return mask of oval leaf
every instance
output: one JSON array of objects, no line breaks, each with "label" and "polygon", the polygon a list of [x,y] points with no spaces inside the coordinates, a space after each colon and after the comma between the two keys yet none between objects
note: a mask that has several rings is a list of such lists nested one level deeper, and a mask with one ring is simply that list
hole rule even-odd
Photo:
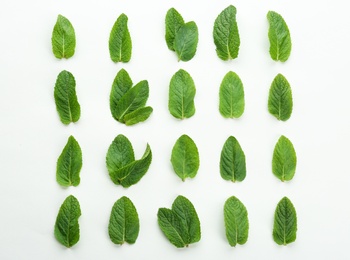
[{"label": "oval leaf", "polygon": [[174,49],[177,55],[179,60],[186,61],[187,61],[191,60],[194,56],[196,52],[198,41],[198,30],[197,26],[195,22],[192,21],[187,23],[180,27],[180,28],[175,35],[174,45]]},{"label": "oval leaf", "polygon": [[78,186],[80,182],[80,171],[82,167],[82,152],[80,147],[78,143],[74,137],[70,136],[67,143],[58,159],[57,164],[56,175],[56,179],[59,184],[63,186]]},{"label": "oval leaf", "polygon": [[176,9],[172,8],[170,9],[169,9],[166,15],[165,22],[166,31],[165,36],[166,41],[167,45],[170,50],[175,51],[174,48],[174,44],[175,36],[181,26],[184,25],[184,21],[182,17],[177,11]]},{"label": "oval leaf", "polygon": [[112,209],[110,217],[108,229],[110,238],[113,243],[121,245],[125,242],[131,244],[135,243],[139,233],[139,219],[137,211],[134,205],[130,199],[124,196],[116,201]]},{"label": "oval leaf", "polygon": [[174,74],[171,80],[169,88],[169,100],[168,107],[171,114],[176,118],[180,119],[189,118],[193,116],[195,112],[194,98],[196,93],[195,85],[193,80],[189,73],[184,70],[180,69],[179,71]]},{"label": "oval leaf", "polygon": [[219,110],[222,116],[226,118],[239,118],[243,114],[245,106],[244,93],[243,85],[238,75],[230,70],[224,77],[220,86],[219,97]]},{"label": "oval leaf", "polygon": [[56,106],[57,111],[59,115],[61,122],[66,125],[72,122],[77,122],[80,117],[80,105],[78,101],[75,88],[76,84],[74,77],[70,72],[64,70],[58,75],[55,86],[54,91],[54,95]]},{"label": "oval leaf", "polygon": [[227,240],[232,247],[236,246],[237,243],[241,245],[245,244],[248,238],[249,227],[248,214],[246,208],[242,202],[236,197],[233,196],[226,200],[224,207],[224,217],[226,233]]},{"label": "oval leaf", "polygon": [[278,74],[274,79],[271,85],[269,93],[268,104],[268,108],[269,112],[279,120],[283,121],[287,121],[290,117],[292,113],[293,107],[292,91],[289,83],[286,78],[282,74]]},{"label": "oval leaf", "polygon": [[55,57],[59,59],[65,58],[69,58],[73,56],[75,52],[76,42],[75,32],[73,27],[69,20],[65,17],[61,15],[58,15],[58,17],[52,33],[52,50]]},{"label": "oval leaf", "polygon": [[118,18],[113,27],[110,34],[109,43],[109,48],[111,60],[114,62],[129,62],[131,58],[132,47],[132,43],[130,35],[127,24],[128,20],[128,18],[125,14],[121,14]]},{"label": "oval leaf", "polygon": [[80,236],[79,225],[78,220],[81,215],[81,211],[79,202],[74,196],[70,195],[65,200],[61,206],[55,222],[54,234],[57,240],[63,245],[68,248],[74,246],[79,240]]},{"label": "oval leaf", "polygon": [[142,122],[146,121],[149,117],[153,111],[153,108],[148,106],[149,107],[146,107],[140,108],[130,113],[126,114],[124,118],[125,124],[126,125],[133,125]]},{"label": "oval leaf", "polygon": [[214,42],[216,46],[216,51],[219,58],[223,60],[228,60],[237,58],[239,50],[240,43],[240,39],[236,19],[236,9],[234,6],[230,5],[219,14],[215,21],[214,26],[213,34]]},{"label": "oval leaf", "polygon": [[199,166],[199,155],[197,147],[193,140],[187,135],[182,135],[176,142],[172,150],[171,161],[173,168],[175,172],[184,182],[186,178],[194,178],[198,172]]},{"label": "oval leaf", "polygon": [[295,241],[296,240],[297,224],[297,217],[295,208],[291,201],[285,196],[278,204],[276,208],[274,218],[273,237],[274,241],[279,245],[286,245]]},{"label": "oval leaf", "polygon": [[230,180],[234,182],[237,181],[243,181],[246,176],[246,164],[245,155],[239,143],[235,137],[231,136],[226,140],[221,152],[220,165],[220,171],[221,177],[225,180]]},{"label": "oval leaf", "polygon": [[273,11],[268,11],[267,18],[269,22],[269,28],[268,35],[270,43],[270,55],[273,60],[278,61],[285,62],[289,58],[291,51],[292,44],[289,30],[287,25],[281,15]]},{"label": "oval leaf", "polygon": [[287,181],[291,180],[294,176],[296,169],[297,159],[293,144],[292,143],[288,138],[282,135],[275,146],[273,154],[272,167],[273,174],[282,181]]}]

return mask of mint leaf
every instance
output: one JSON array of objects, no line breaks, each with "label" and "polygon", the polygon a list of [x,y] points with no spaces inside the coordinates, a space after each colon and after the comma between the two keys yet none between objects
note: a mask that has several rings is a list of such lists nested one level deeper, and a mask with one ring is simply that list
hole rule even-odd
[{"label": "mint leaf", "polygon": [[76,93],[75,89],[76,83],[73,75],[69,72],[64,70],[58,75],[55,86],[54,91],[54,95],[56,106],[57,111],[59,115],[61,122],[66,125],[72,122],[77,122],[80,117],[80,105],[78,102]]},{"label": "mint leaf", "polygon": [[231,71],[230,71],[224,77],[220,86],[219,97],[219,110],[222,116],[226,118],[239,118],[243,114],[245,106],[244,93],[243,85],[241,80],[237,74]]},{"label": "mint leaf", "polygon": [[130,113],[126,114],[124,118],[125,124],[126,125],[132,125],[137,124],[137,123],[146,121],[149,117],[153,111],[153,108],[148,106],[149,107],[146,107],[140,108]]},{"label": "mint leaf", "polygon": [[67,143],[57,161],[56,178],[57,182],[62,186],[78,186],[80,182],[80,171],[82,167],[82,152],[80,147],[78,143],[74,137],[70,136]]},{"label": "mint leaf", "polygon": [[110,238],[113,243],[121,245],[125,242],[130,244],[134,244],[138,236],[140,227],[138,214],[136,209],[134,205],[130,199],[124,196],[116,201],[112,209],[110,217],[108,229]]},{"label": "mint leaf", "polygon": [[56,23],[53,29],[51,41],[52,41],[52,50],[55,57],[59,59],[65,58],[67,59],[73,56],[75,52],[76,42],[75,32],[73,27],[69,20],[65,17],[61,15],[58,15]]},{"label": "mint leaf", "polygon": [[187,61],[191,60],[194,56],[196,52],[198,41],[198,28],[195,22],[191,21],[182,25],[175,35],[174,45],[174,49],[177,55],[179,60],[186,61]]},{"label": "mint leaf", "polygon": [[282,181],[287,181],[291,180],[294,176],[296,169],[297,159],[293,144],[292,143],[288,138],[282,135],[275,146],[273,154],[272,167],[273,174]]},{"label": "mint leaf", "polygon": [[171,243],[178,248],[186,247],[190,244],[200,241],[201,237],[201,233],[200,222],[196,211],[192,203],[188,199],[183,196],[178,196],[175,200],[172,206],[172,210],[165,208],[160,208],[157,215],[158,217],[158,223],[160,228],[164,234]]},{"label": "mint leaf", "polygon": [[276,208],[274,216],[273,237],[274,241],[279,245],[286,245],[295,241],[296,240],[297,224],[297,217],[295,208],[291,201],[287,197],[283,197],[278,204]]},{"label": "mint leaf", "polygon": [[248,238],[249,227],[248,214],[246,208],[242,202],[236,197],[233,196],[226,200],[224,207],[224,217],[226,233],[227,240],[232,247],[236,246],[237,243],[241,245],[245,244]]},{"label": "mint leaf", "polygon": [[181,15],[180,15],[176,9],[172,8],[170,9],[169,9],[166,15],[165,22],[166,30],[165,37],[167,45],[170,50],[175,51],[174,46],[175,35],[181,26],[184,25],[184,21]]},{"label": "mint leaf", "polygon": [[278,74],[274,79],[271,85],[269,93],[268,104],[268,108],[269,112],[279,120],[283,121],[287,121],[290,117],[292,113],[293,107],[292,91],[289,83],[286,78],[282,74]]},{"label": "mint leaf", "polygon": [[230,180],[234,182],[237,181],[243,181],[246,176],[246,164],[245,155],[239,143],[235,137],[231,136],[226,140],[221,152],[220,165],[220,171],[221,177],[225,180]]},{"label": "mint leaf", "polygon": [[78,220],[81,215],[81,211],[79,201],[73,196],[71,195],[66,198],[61,206],[55,222],[54,233],[55,237],[58,241],[60,243],[66,247],[69,248],[75,245],[79,240],[80,236],[79,225]]},{"label": "mint leaf", "polygon": [[268,35],[270,43],[270,55],[273,60],[278,61],[285,62],[289,58],[291,51],[292,46],[290,34],[288,27],[281,15],[273,11],[268,11],[267,18],[269,22],[269,28]]},{"label": "mint leaf", "polygon": [[192,78],[189,73],[181,69],[175,73],[171,79],[169,89],[169,100],[168,107],[171,114],[176,118],[180,119],[189,118],[194,115],[195,111],[194,99],[196,92],[195,84]]},{"label": "mint leaf", "polygon": [[213,34],[214,42],[216,46],[216,52],[219,58],[223,60],[227,60],[234,59],[238,57],[239,48],[240,44],[240,40],[236,18],[236,9],[234,6],[230,5],[219,14],[215,21],[214,26]]},{"label": "mint leaf", "polygon": [[126,137],[122,135],[118,135],[114,140],[110,146],[107,153],[106,159],[106,163],[109,174],[112,181],[117,185],[121,185],[126,188],[137,183],[146,173],[151,163],[152,159],[152,153],[148,143],[146,149],[142,158],[138,160],[135,160],[132,146],[130,142]]},{"label": "mint leaf", "polygon": [[184,182],[186,178],[194,178],[198,171],[200,162],[199,161],[199,155],[197,147],[193,140],[187,135],[182,135],[176,142],[172,150],[171,159],[172,166],[175,172]]},{"label": "mint leaf", "polygon": [[109,48],[111,60],[114,62],[129,62],[131,58],[132,47],[132,43],[130,35],[127,24],[128,20],[128,18],[125,14],[121,14],[118,18],[116,22],[114,24],[110,34],[109,43]]}]

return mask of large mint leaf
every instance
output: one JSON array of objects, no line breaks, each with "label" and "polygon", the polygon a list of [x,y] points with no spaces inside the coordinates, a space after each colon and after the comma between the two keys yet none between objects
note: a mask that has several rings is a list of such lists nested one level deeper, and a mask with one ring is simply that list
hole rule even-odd
[{"label": "large mint leaf", "polygon": [[198,41],[198,28],[195,22],[191,21],[182,25],[175,35],[174,45],[174,49],[177,55],[179,60],[186,61],[188,61],[192,59],[196,53]]},{"label": "large mint leaf", "polygon": [[181,26],[184,25],[184,21],[181,15],[180,15],[176,9],[172,8],[170,9],[169,9],[166,15],[165,22],[166,30],[165,37],[167,45],[170,50],[175,51],[174,46],[175,35]]},{"label": "large mint leaf", "polygon": [[75,32],[73,27],[70,21],[65,17],[59,14],[55,25],[53,29],[51,41],[52,41],[52,51],[56,58],[60,59],[65,58],[69,58],[73,56],[75,52],[76,42]]}]

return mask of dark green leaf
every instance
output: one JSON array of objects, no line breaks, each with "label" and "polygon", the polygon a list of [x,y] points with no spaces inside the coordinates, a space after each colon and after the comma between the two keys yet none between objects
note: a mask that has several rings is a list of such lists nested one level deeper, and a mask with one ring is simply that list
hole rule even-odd
[{"label": "dark green leaf", "polygon": [[148,106],[149,107],[146,107],[140,108],[132,112],[125,115],[124,120],[126,125],[132,125],[137,124],[137,123],[146,121],[149,117],[153,111],[153,108]]},{"label": "dark green leaf", "polygon": [[76,40],[74,28],[68,19],[61,15],[58,15],[57,21],[54,27],[52,34],[52,50],[56,58],[60,59],[65,58],[69,58],[73,56],[75,52]]},{"label": "dark green leaf", "polygon": [[196,52],[198,41],[198,30],[197,26],[195,22],[192,21],[187,23],[180,27],[180,28],[175,35],[174,45],[174,49],[177,55],[179,60],[186,61],[187,61],[191,60],[194,56]]},{"label": "dark green leaf", "polygon": [[177,32],[182,25],[184,25],[184,21],[182,17],[177,11],[176,9],[172,8],[170,9],[169,9],[166,15],[165,21],[166,31],[165,37],[167,45],[170,50],[175,51],[174,48],[174,44],[175,36]]}]

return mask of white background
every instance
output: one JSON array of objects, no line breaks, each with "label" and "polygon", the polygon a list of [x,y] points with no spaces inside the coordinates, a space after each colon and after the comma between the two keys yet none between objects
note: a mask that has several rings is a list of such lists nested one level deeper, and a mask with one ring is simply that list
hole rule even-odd
[{"label": "white background", "polygon": [[[13,0],[1,1],[0,18],[0,72],[0,168],[0,259],[209,259],[350,259],[350,180],[349,165],[350,126],[349,77],[350,43],[350,21],[348,0],[311,0],[307,1],[253,0],[222,1],[176,0],[171,1],[157,0],[138,1],[105,0],[101,1],[79,0]],[[109,112],[109,94],[114,77],[121,68],[125,68],[135,83],[147,78],[150,86],[150,97],[147,103],[155,109],[152,115],[145,123],[127,127],[115,121]],[[120,133],[125,134],[133,144],[137,157],[141,157],[148,141],[153,151],[153,161],[148,172],[138,184],[126,189],[112,184],[105,166],[105,155],[112,140]],[[180,251],[169,243],[158,227],[156,214],[159,207],[169,207],[178,194],[186,196],[195,206],[201,221],[202,240]],[[187,21],[195,20],[199,28],[199,42],[196,56],[189,62],[178,62],[175,54],[167,49],[164,38],[164,20],[166,11],[174,6]],[[139,214],[141,227],[136,245],[115,246],[109,239],[107,229],[110,211],[114,202],[124,194],[134,202]],[[230,4],[236,5],[241,44],[238,60],[222,62],[216,55],[212,35],[212,26],[217,15]],[[168,87],[171,76],[182,67],[192,75],[197,88],[196,113],[192,118],[182,121],[175,120],[167,111]],[[71,71],[76,78],[78,99],[83,113],[78,123],[65,126],[60,122],[55,108],[53,89],[57,75],[63,69]],[[70,194],[76,196],[81,203],[80,242],[71,249],[64,248],[54,239],[53,226],[61,203]],[[247,207],[250,222],[249,239],[245,245],[231,248],[226,241],[223,222],[223,206],[226,198],[236,195]],[[79,141],[83,152],[83,165],[80,186],[63,189],[55,181],[56,161],[71,133]],[[218,90],[222,79],[229,70],[236,71],[244,83],[246,106],[243,116],[237,120],[226,120],[218,112]],[[170,162],[171,150],[177,138],[185,133],[194,138],[200,153],[201,165],[196,178],[183,183],[173,172]],[[284,196],[288,196],[295,205],[298,216],[298,230],[296,242],[285,247],[277,246],[272,239],[273,216],[276,204]],[[222,180],[219,173],[219,162],[222,145],[231,134],[237,138],[245,152],[247,161],[247,178],[241,183],[233,183]],[[269,55],[268,24],[266,17],[268,10],[275,10],[284,17],[291,31],[293,46],[289,60],[283,64],[272,61]],[[276,73],[282,73],[289,81],[293,90],[294,106],[292,117],[286,122],[279,122],[267,112],[268,89]],[[294,143],[298,158],[297,172],[293,180],[282,184],[271,172],[271,161],[274,145],[282,133]],[[109,59],[108,40],[110,31],[116,19],[123,12],[127,14],[133,43],[132,60],[126,64],[115,64]],[[66,16],[72,23],[76,32],[77,43],[75,56],[68,60],[56,60],[51,51],[51,35],[58,13]]]}]

